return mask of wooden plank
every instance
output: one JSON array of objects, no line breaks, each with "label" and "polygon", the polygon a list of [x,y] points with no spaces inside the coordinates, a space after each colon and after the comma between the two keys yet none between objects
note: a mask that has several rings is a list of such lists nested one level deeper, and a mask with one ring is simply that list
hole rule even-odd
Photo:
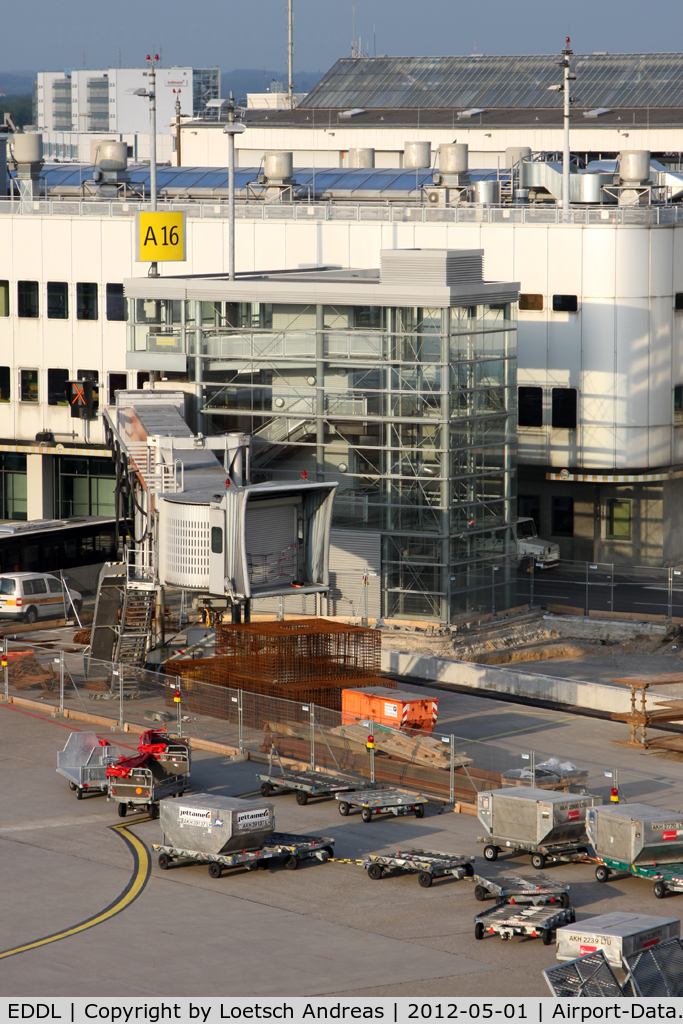
[{"label": "wooden plank", "polygon": [[641,689],[656,685],[668,685],[683,684],[683,672],[677,673],[668,673],[656,675],[645,675],[638,678],[633,678],[627,677],[623,678],[617,677],[610,680],[615,683],[623,684],[637,689]]}]

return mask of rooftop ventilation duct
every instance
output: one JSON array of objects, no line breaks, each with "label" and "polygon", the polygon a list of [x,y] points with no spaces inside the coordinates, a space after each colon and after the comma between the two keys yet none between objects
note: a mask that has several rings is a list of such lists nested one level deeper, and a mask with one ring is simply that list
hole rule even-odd
[{"label": "rooftop ventilation duct", "polygon": [[264,163],[264,170],[265,178],[268,184],[278,185],[292,182],[293,176],[293,156],[292,152],[286,152],[272,152],[266,153]]},{"label": "rooftop ventilation duct", "polygon": [[127,171],[127,143],[114,140],[100,140],[91,142],[91,161],[93,165],[93,179],[99,184],[99,193],[104,196],[108,195],[114,197],[118,194],[118,186],[122,183],[130,183],[130,177]]},{"label": "rooftop ventilation duct", "polygon": [[449,185],[455,186],[469,183],[468,168],[468,144],[451,143],[439,145],[439,169],[438,178],[439,182]]},{"label": "rooftop ventilation duct", "polygon": [[517,164],[521,164],[522,161],[531,159],[532,151],[530,147],[522,146],[520,147],[508,147],[505,151],[505,168],[511,168]]},{"label": "rooftop ventilation duct", "polygon": [[39,181],[43,165],[43,149],[42,136],[38,133],[26,133],[16,132],[12,140],[12,153],[17,172],[17,182],[21,199],[33,200],[39,198],[40,190]]},{"label": "rooftop ventilation duct", "polygon": [[347,151],[347,167],[352,168],[361,168],[366,169],[375,167],[375,148],[352,148]]},{"label": "rooftop ventilation duct", "polygon": [[650,198],[648,186],[650,182],[650,152],[642,150],[633,150],[620,153],[619,164],[619,172],[621,188],[619,192],[619,205],[639,205],[649,203]]},{"label": "rooftop ventilation duct", "polygon": [[431,143],[423,141],[410,141],[404,143],[403,165],[404,169],[409,169],[413,170],[422,169],[429,169],[431,165]]},{"label": "rooftop ventilation duct", "polygon": [[6,196],[8,192],[7,156],[7,135],[0,135],[0,197]]}]

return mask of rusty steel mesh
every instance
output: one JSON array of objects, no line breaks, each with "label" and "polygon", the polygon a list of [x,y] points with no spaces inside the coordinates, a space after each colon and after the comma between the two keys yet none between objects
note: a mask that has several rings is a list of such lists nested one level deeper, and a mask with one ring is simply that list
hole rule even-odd
[{"label": "rusty steel mesh", "polygon": [[330,683],[354,678],[369,677],[377,680],[381,673],[381,634],[376,630],[323,620],[296,619],[276,622],[258,622],[233,625],[223,624],[216,627],[216,656],[225,655],[249,660],[242,670],[243,677],[281,684]]}]

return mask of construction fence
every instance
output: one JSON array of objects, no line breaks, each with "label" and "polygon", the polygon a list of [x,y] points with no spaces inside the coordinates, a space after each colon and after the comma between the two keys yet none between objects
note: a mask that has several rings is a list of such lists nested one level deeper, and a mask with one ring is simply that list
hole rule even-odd
[{"label": "construction fence", "polygon": [[[374,783],[419,792],[442,804],[474,804],[479,791],[514,785],[599,794],[607,801],[618,772],[608,764],[608,747],[595,764],[580,769],[571,765],[571,751],[559,751],[551,729],[540,737],[539,749],[523,750],[513,732],[487,741],[460,736],[451,731],[451,722],[432,731],[412,730],[408,733],[346,711],[337,710],[305,700],[293,701],[246,690],[94,660],[85,651],[65,650],[5,640],[0,698],[24,698],[47,707],[54,715],[94,716],[109,723],[112,731],[167,726],[169,731],[194,740],[230,748],[236,755],[271,764],[275,774],[285,765],[358,775]],[[621,795],[631,790],[633,799],[641,799],[652,789],[655,803],[661,802],[662,790],[654,775],[651,788],[648,774],[621,771],[618,783]],[[101,732],[102,720],[93,726]]]}]

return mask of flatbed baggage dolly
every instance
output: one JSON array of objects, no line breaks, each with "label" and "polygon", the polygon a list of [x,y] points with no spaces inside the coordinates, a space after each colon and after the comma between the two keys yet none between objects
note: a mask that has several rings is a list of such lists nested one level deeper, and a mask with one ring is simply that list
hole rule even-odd
[{"label": "flatbed baggage dolly", "polygon": [[362,862],[369,878],[377,880],[384,876],[404,874],[404,873],[417,874],[419,885],[426,888],[431,886],[434,879],[451,876],[457,880],[475,875],[472,863],[473,857],[412,848],[387,855],[371,855]]},{"label": "flatbed baggage dolly", "polygon": [[483,901],[489,894],[495,897],[497,903],[542,905],[557,903],[567,910],[571,906],[570,885],[545,875],[527,876],[512,874],[505,874],[493,880],[475,874],[473,880],[475,884],[474,894],[477,901]]},{"label": "flatbed baggage dolly", "polygon": [[558,927],[575,921],[575,911],[571,908],[566,908],[556,905],[529,905],[523,908],[512,907],[508,904],[498,904],[474,916],[475,927],[474,932],[475,939],[480,940],[489,934],[499,934],[503,940],[508,940],[514,935],[533,937],[541,936],[544,945],[550,945],[553,940],[553,933]]},{"label": "flatbed baggage dolly", "polygon": [[215,879],[220,878],[224,869],[245,868],[250,871],[269,867],[277,861],[284,861],[285,868],[294,871],[302,860],[316,859],[324,863],[334,855],[334,838],[272,832],[265,844],[257,850],[220,854],[205,853],[163,844],[152,844],[152,848],[158,855],[158,864],[161,869],[166,870],[176,861],[178,866],[191,863],[207,863],[210,876]]},{"label": "flatbed baggage dolly", "polygon": [[543,845],[505,840],[496,840],[489,837],[477,837],[477,842],[485,844],[483,852],[485,860],[495,861],[500,853],[530,853],[532,867],[540,871],[548,864],[583,862],[590,859],[588,847],[586,843],[576,844]]},{"label": "flatbed baggage dolly", "polygon": [[190,786],[190,765],[191,757],[189,744],[181,738],[169,735],[162,731],[149,729],[143,732],[138,746],[139,754],[128,757],[120,757],[118,762],[107,766],[108,800],[118,803],[118,815],[125,818],[128,808],[135,812],[146,810],[152,818],[157,818],[159,813],[159,801],[165,797],[181,796]]},{"label": "flatbed baggage dolly", "polygon": [[342,816],[346,816],[353,810],[361,810],[362,819],[365,823],[373,820],[373,816],[381,814],[392,814],[396,816],[414,813],[417,818],[423,818],[428,798],[424,796],[393,789],[386,789],[374,790],[370,789],[362,792],[337,793],[336,798],[339,802],[339,811]]},{"label": "flatbed baggage dolly", "polygon": [[256,777],[261,783],[261,794],[267,798],[273,794],[295,792],[297,803],[302,806],[307,804],[309,797],[329,797],[334,795],[373,787],[369,781],[360,777],[339,773],[335,775],[312,770],[290,771],[285,770],[276,751],[275,752],[279,765],[279,773],[275,773],[273,767],[273,749],[271,749],[268,773],[257,773]]},{"label": "flatbed baggage dolly", "polygon": [[71,732],[63,750],[58,751],[56,771],[68,780],[70,789],[76,792],[76,798],[80,800],[89,793],[100,793],[104,794],[108,793],[107,767],[116,763],[119,758],[119,749],[109,744],[107,740],[100,740],[94,732]]}]

